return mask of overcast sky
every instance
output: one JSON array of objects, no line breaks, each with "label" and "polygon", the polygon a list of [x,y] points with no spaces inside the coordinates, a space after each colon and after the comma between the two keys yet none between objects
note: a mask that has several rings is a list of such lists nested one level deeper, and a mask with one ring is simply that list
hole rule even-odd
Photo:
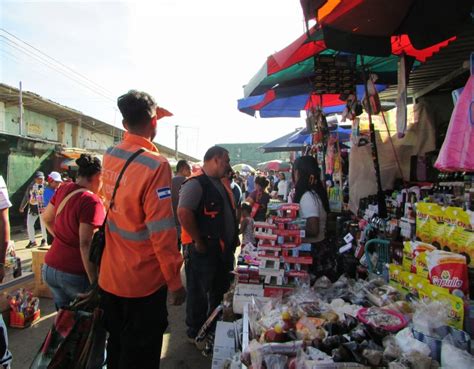
[{"label": "overcast sky", "polygon": [[268,142],[304,125],[301,119],[256,119],[237,111],[237,99],[243,96],[242,88],[258,70],[269,55],[283,48],[304,32],[303,18],[299,0],[172,0],[103,2],[83,1],[0,1],[1,27],[27,42],[106,89],[101,96],[68,79],[56,70],[43,65],[0,36],[1,82],[16,86],[21,79],[24,88],[112,124],[121,125],[121,117],[115,108],[115,98],[131,88],[144,90],[152,94],[160,105],[173,112],[175,117],[160,120],[157,141],[174,148],[174,126],[179,124],[179,150],[201,158],[207,148],[215,143]]}]

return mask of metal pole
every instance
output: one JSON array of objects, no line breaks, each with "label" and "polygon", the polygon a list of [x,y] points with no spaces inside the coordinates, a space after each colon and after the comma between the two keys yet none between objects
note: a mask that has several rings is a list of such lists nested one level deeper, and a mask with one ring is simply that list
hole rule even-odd
[{"label": "metal pole", "polygon": [[370,138],[371,142],[372,154],[375,170],[377,186],[378,190],[377,195],[378,209],[379,215],[382,219],[387,217],[387,210],[386,206],[385,197],[382,187],[378,154],[376,143],[376,139],[375,130],[372,119],[372,110],[371,108],[367,84],[368,80],[364,64],[363,57],[364,56],[360,55],[362,68],[362,76],[365,90],[365,94],[367,99],[367,111],[369,120]]},{"label": "metal pole", "polygon": [[178,160],[178,125],[175,125],[175,159]]},{"label": "metal pole", "polygon": [[26,134],[24,125],[23,114],[23,108],[22,89],[22,83],[20,80],[19,85],[19,132],[20,136],[25,136]]}]

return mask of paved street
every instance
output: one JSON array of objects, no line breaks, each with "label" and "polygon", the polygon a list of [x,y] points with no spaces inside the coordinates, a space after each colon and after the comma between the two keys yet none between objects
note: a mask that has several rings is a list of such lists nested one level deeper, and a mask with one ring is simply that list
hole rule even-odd
[{"label": "paved street", "polygon": [[[167,332],[164,338],[161,367],[163,369],[185,369],[189,368],[198,369],[206,369],[211,368],[211,358],[203,357],[201,353],[186,341],[185,326],[184,322],[185,316],[185,311],[184,306],[176,307],[169,306],[169,320],[170,324]],[[12,369],[28,369],[30,364],[37,352],[54,320],[55,314],[54,305],[50,299],[41,298],[40,307],[42,317],[40,321],[33,326],[23,330],[9,328],[9,345],[14,358]],[[15,241],[17,253],[22,259],[24,268],[31,270],[31,249],[24,249],[27,243],[26,234],[14,234],[13,238]],[[37,239],[38,245],[41,239]]]}]

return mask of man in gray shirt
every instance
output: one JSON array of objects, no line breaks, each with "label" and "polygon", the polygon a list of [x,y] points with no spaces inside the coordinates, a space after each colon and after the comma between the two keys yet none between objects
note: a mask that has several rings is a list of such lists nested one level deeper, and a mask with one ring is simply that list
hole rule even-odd
[{"label": "man in gray shirt", "polygon": [[205,153],[202,173],[188,179],[181,187],[178,208],[178,215],[182,228],[182,239],[185,261],[187,293],[186,320],[188,337],[193,340],[211,312],[222,302],[223,294],[229,290],[234,260],[233,256],[238,239],[237,222],[233,195],[228,183],[224,179],[230,168],[228,151],[221,147],[213,146]]},{"label": "man in gray shirt", "polygon": [[179,193],[181,186],[186,179],[191,175],[191,165],[185,160],[178,160],[176,168],[176,175],[172,178],[171,189],[172,204],[178,236],[178,250],[182,249],[181,248],[181,228],[178,217],[177,212],[178,203],[179,199]]}]

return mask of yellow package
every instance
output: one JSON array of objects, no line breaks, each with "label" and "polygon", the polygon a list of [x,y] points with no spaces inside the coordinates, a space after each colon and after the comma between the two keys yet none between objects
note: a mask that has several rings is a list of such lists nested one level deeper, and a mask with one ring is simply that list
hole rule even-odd
[{"label": "yellow package", "polygon": [[416,273],[417,271],[416,262],[416,258],[422,253],[429,252],[437,249],[434,246],[428,243],[417,241],[405,241],[403,251],[403,261],[402,263],[404,271]]},{"label": "yellow package", "polygon": [[[415,273],[417,272],[417,265],[416,267],[417,260],[420,256],[421,255],[436,250],[436,246],[426,243],[417,241],[411,242],[412,256],[412,263],[411,267],[410,272]],[[426,261],[426,254],[424,260]],[[427,271],[428,273],[428,269],[426,266]],[[419,262],[422,262],[422,258],[421,261]]]},{"label": "yellow package", "polygon": [[444,234],[443,239],[441,244],[442,246],[442,250],[447,251],[457,252],[457,245],[455,241],[455,237],[458,220],[463,211],[463,208],[453,207],[447,207],[444,212],[443,216],[443,220],[445,224],[444,229]]},{"label": "yellow package", "polygon": [[408,271],[410,271],[413,260],[412,256],[412,252],[411,241],[404,241],[403,246],[404,244],[403,251],[403,260],[402,262],[403,270]]},{"label": "yellow package", "polygon": [[457,214],[456,221],[456,227],[452,239],[451,243],[453,248],[456,252],[461,254],[465,256],[468,266],[472,268],[474,267],[474,226],[471,220],[471,216],[467,211],[462,211]]},{"label": "yellow package", "polygon": [[429,211],[431,235],[431,239],[430,243],[438,249],[442,249],[442,245],[444,241],[446,229],[446,225],[444,222],[444,216],[445,208],[434,204],[430,204]]},{"label": "yellow package", "polygon": [[408,292],[412,294],[417,297],[419,297],[419,290],[425,288],[427,283],[429,284],[429,281],[423,278],[418,275],[411,273],[409,273],[407,277],[408,281]]},{"label": "yellow package", "polygon": [[389,285],[390,285],[397,289],[398,292],[404,293],[404,291],[402,288],[400,281],[400,273],[403,272],[403,268],[399,265],[393,264],[389,264]]},{"label": "yellow package", "polygon": [[464,316],[464,304],[462,299],[449,293],[449,290],[441,287],[430,285],[426,285],[424,289],[420,290],[419,291],[420,298],[424,301],[431,300],[445,301],[449,304],[451,308],[448,317],[448,325],[460,330],[464,329],[463,328]]},{"label": "yellow package", "polygon": [[432,213],[439,214],[439,210],[436,210],[440,207],[436,204],[420,202],[416,204],[416,236],[418,240],[425,242],[431,243],[432,239],[432,226],[434,221],[431,215]]},{"label": "yellow package", "polygon": [[418,254],[415,259],[415,265],[416,271],[415,273],[420,277],[427,279],[429,278],[429,272],[426,258],[427,254],[428,253],[425,252]]},{"label": "yellow package", "polygon": [[409,277],[411,273],[410,272],[402,271],[400,274],[400,283],[402,291],[400,291],[404,294],[406,294],[410,292],[409,285],[410,282]]}]

